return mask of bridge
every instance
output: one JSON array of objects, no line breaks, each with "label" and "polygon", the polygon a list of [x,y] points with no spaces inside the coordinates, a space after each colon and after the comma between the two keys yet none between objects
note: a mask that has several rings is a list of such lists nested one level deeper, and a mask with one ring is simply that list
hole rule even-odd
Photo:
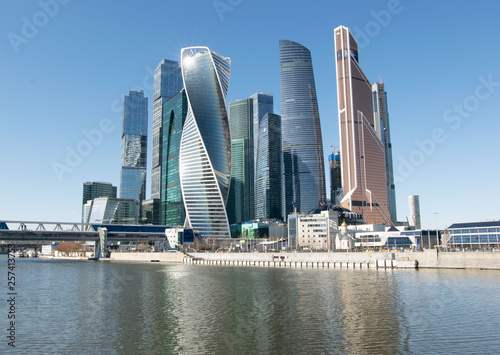
[{"label": "bridge", "polygon": [[17,241],[32,242],[43,242],[92,241],[96,242],[95,255],[96,258],[104,257],[106,253],[106,248],[107,242],[146,242],[157,241],[164,242],[166,238],[165,230],[170,226],[134,225],[96,224],[84,223],[60,222],[20,221],[10,221],[0,220],[0,241],[5,243]]}]

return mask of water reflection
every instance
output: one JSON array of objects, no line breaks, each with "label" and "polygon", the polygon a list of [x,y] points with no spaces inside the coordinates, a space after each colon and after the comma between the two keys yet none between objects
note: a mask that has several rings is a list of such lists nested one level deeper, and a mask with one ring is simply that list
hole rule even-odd
[{"label": "water reflection", "polygon": [[[500,325],[500,278],[498,272],[453,270],[352,270],[292,269],[218,266],[121,263],[109,262],[28,261],[18,260],[16,267],[18,278],[18,353],[28,352],[62,354],[72,353],[141,354],[256,354],[333,353],[347,354],[444,353],[499,353],[500,336],[497,331]],[[6,314],[5,304],[0,304],[0,311]],[[0,351],[6,350],[6,344],[0,344]],[[0,264],[5,269],[5,261],[2,257]]]}]

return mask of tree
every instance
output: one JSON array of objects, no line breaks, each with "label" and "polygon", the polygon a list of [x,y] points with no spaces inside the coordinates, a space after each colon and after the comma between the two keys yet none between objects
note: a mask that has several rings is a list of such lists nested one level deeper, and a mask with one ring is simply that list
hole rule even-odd
[{"label": "tree", "polygon": [[72,253],[80,252],[84,251],[84,247],[82,243],[80,242],[64,242],[57,245],[55,250],[60,252],[62,254],[68,256]]}]

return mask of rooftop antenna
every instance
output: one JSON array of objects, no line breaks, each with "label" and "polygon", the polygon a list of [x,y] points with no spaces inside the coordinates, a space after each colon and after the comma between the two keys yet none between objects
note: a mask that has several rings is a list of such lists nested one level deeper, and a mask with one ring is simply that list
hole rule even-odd
[{"label": "rooftop antenna", "polygon": [[381,77],[379,73],[379,78],[381,85],[383,83]]}]

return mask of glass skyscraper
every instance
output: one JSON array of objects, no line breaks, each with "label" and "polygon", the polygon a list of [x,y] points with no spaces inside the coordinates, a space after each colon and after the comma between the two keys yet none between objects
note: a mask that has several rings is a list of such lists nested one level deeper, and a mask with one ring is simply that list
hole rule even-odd
[{"label": "glass skyscraper", "polygon": [[335,38],[336,67],[341,160],[342,182],[344,196],[341,202],[341,206],[361,215],[366,223],[371,224],[392,223],[387,207],[387,187],[385,163],[385,149],[375,130],[372,93],[372,86],[359,65],[359,59],[357,42],[346,27],[340,26],[334,30]]},{"label": "glass skyscraper", "polygon": [[[268,94],[264,93],[256,93],[249,98],[252,100],[253,110],[253,132],[254,142],[258,142],[260,129],[259,126],[261,121],[263,117],[266,113],[273,113],[274,111],[273,105],[274,105],[273,95]],[[254,143],[254,161],[257,162],[257,143]]]},{"label": "glass skyscraper", "polygon": [[394,179],[392,153],[392,148],[387,100],[387,92],[385,91],[383,83],[375,83],[372,87],[373,102],[374,110],[374,120],[375,130],[384,147],[385,161],[386,179],[387,197],[388,209],[392,223],[396,225],[397,221],[396,199]]},{"label": "glass skyscraper", "polygon": [[255,184],[255,218],[264,219],[273,218],[282,219],[282,211],[281,206],[282,202],[281,189],[282,184],[281,167],[281,116],[271,113],[265,113],[260,122],[260,131],[258,136],[257,149],[256,171]]},{"label": "glass skyscraper", "polygon": [[122,142],[121,164],[120,199],[130,199],[138,201],[140,204],[145,199],[146,185],[147,144],[148,109],[147,106],[148,100],[144,95],[144,91],[131,91],[124,97],[123,112],[123,119]]},{"label": "glass skyscraper", "polygon": [[188,108],[187,96],[185,90],[181,90],[178,94],[173,97],[163,104],[162,145],[161,143],[162,150],[161,185],[161,191],[160,224],[174,226],[180,226],[184,224],[186,215],[183,202],[179,170],[179,156],[182,132]]},{"label": "glass skyscraper", "polygon": [[295,42],[287,40],[279,40],[281,96],[282,130],[283,172],[283,211],[285,219],[288,214],[292,212],[295,205],[299,212],[307,213],[326,203],[325,172],[321,129],[311,55],[307,48]]},{"label": "glass skyscraper", "polygon": [[191,47],[182,49],[181,54],[181,61],[182,73],[189,106],[181,138],[180,155],[180,176],[182,192],[189,227],[199,231],[202,238],[230,238],[230,232],[226,209],[226,205],[230,181],[231,157],[231,146],[229,122],[226,106],[226,97],[228,88],[231,62],[229,58],[225,58],[205,47]]},{"label": "glass skyscraper", "polygon": [[228,219],[230,224],[246,222],[255,219],[254,200],[254,153],[253,110],[253,99],[245,99],[232,102],[229,105],[229,120],[231,136],[231,181],[227,206]]},{"label": "glass skyscraper", "polygon": [[163,104],[179,92],[183,87],[181,70],[178,62],[169,60],[163,59],[155,70],[154,75],[154,89],[152,141],[152,161],[151,184],[151,198],[160,198],[162,171],[162,154],[163,150],[162,146],[163,140]]}]

